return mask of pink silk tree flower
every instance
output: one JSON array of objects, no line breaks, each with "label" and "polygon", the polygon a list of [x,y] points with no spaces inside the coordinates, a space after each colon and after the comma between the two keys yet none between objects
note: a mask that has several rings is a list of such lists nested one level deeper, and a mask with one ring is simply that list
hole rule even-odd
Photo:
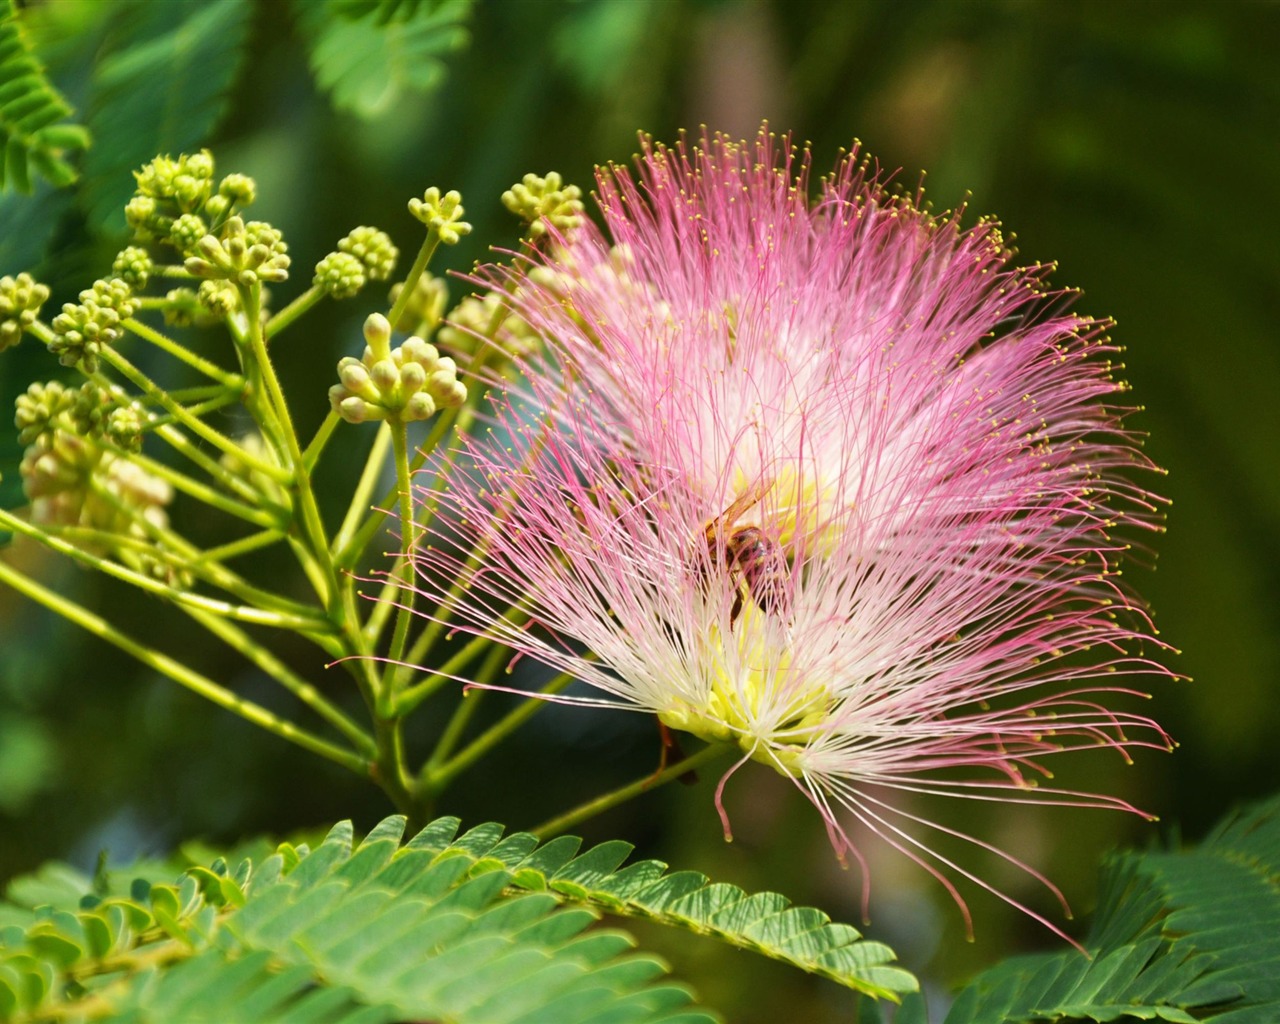
[{"label": "pink silk tree flower", "polygon": [[699,147],[645,145],[635,174],[615,166],[598,174],[604,232],[589,225],[480,276],[545,343],[523,366],[524,382],[499,387],[490,431],[471,439],[442,486],[420,495],[442,509],[445,527],[416,554],[422,594],[443,604],[461,629],[487,635],[590,684],[597,696],[553,698],[654,712],[666,726],[738,748],[744,761],[759,760],[789,778],[820,812],[838,854],[862,859],[842,822],[854,820],[935,873],[969,916],[949,874],[995,889],[927,844],[930,830],[962,835],[906,809],[893,793],[1136,809],[1120,799],[1053,788],[1043,760],[1077,747],[1170,747],[1156,722],[1125,710],[1117,675],[1170,675],[1143,647],[1161,646],[1147,617],[1116,577],[1127,534],[1159,529],[1158,500],[1131,477],[1153,469],[1124,425],[1106,323],[1067,312],[1073,293],[1046,289],[1046,266],[1018,268],[993,221],[962,228],[961,211],[937,217],[915,196],[896,194],[853,153],[815,184],[807,160],[763,132],[753,144],[707,137]]}]

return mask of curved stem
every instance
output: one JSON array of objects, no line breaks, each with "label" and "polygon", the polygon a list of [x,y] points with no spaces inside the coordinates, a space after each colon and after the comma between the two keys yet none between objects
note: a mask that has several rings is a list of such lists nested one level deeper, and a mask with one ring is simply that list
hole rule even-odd
[{"label": "curved stem", "polygon": [[709,745],[702,750],[656,773],[650,773],[628,784],[588,801],[569,811],[528,830],[542,840],[555,836],[579,823],[621,804],[705,764],[721,758],[736,748],[726,744]]},{"label": "curved stem", "polygon": [[298,495],[304,528],[310,546],[324,573],[326,586],[318,593],[322,602],[332,614],[340,604],[336,575],[319,509],[284,394],[267,351],[260,315],[261,285],[255,281],[251,286],[241,286],[239,290],[248,327],[248,341],[268,397],[271,410],[277,420],[289,460],[293,485]]},{"label": "curved stem", "polygon": [[[432,794],[442,791],[452,779],[475,763],[495,746],[545,707],[547,702],[536,698],[535,694],[531,694],[520,705],[497,722],[474,740],[455,757],[437,766],[425,765],[419,775],[418,782],[421,789]],[[557,693],[566,687],[575,677],[568,673],[562,673],[539,690],[539,694],[545,696]]]},{"label": "curved stem", "polygon": [[313,285],[299,295],[287,305],[269,319],[266,328],[267,337],[274,337],[289,326],[297,319],[324,298],[325,294],[323,289]]},{"label": "curved stem", "polygon": [[406,425],[397,420],[389,423],[395,458],[396,473],[399,490],[399,511],[401,522],[402,552],[391,578],[399,580],[395,624],[388,654],[388,665],[383,677],[380,693],[379,712],[385,716],[392,714],[400,661],[403,659],[416,595],[412,554],[417,541],[417,527],[414,523]]},{"label": "curved stem", "polygon": [[259,705],[245,699],[172,658],[133,639],[87,609],[54,593],[0,560],[0,581],[22,594],[125,652],[143,664],[168,677],[203,697],[278,736],[366,777],[370,774],[372,764],[367,758],[304,730]]},{"label": "curved stem", "polygon": [[244,380],[240,375],[229,372],[206,359],[197,355],[152,327],[134,318],[129,318],[124,320],[122,325],[131,332],[156,346],[168,354],[198,371],[232,391],[238,392],[244,388]]}]

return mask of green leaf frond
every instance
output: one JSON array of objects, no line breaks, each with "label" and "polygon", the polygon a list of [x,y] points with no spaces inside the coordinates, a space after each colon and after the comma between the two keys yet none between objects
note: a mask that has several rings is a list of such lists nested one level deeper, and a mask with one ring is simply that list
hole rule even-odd
[{"label": "green leaf frond", "polygon": [[564,836],[541,846],[531,834],[504,835],[500,825],[483,825],[458,836],[458,819],[440,818],[402,846],[403,817],[380,822],[356,847],[350,822],[337,825],[316,849],[285,843],[269,854],[260,846],[186,870],[176,883],[164,884],[158,864],[141,866],[142,878],[101,870],[93,881],[57,864],[11,884],[0,907],[0,1020],[23,1022],[60,1018],[144,1021],[308,1020],[327,1007],[325,1021],[576,1022],[709,1023],[717,1018],[693,1005],[689,991],[664,979],[666,967],[654,957],[630,951],[634,941],[624,933],[591,927],[602,914],[646,918],[710,936],[816,972],[864,993],[894,998],[917,987],[914,977],[887,964],[893,953],[815,910],[793,907],[778,894],[748,894],[693,872],[668,873],[659,861],[641,861],[619,869],[631,846],[609,842],[578,855],[580,840]]},{"label": "green leaf frond", "polygon": [[334,107],[364,118],[374,118],[392,109],[405,92],[429,93],[441,84],[447,72],[442,58],[467,46],[470,36],[466,26],[473,0],[342,0],[324,4],[295,0],[294,8],[308,46],[310,66],[320,89],[330,94]]},{"label": "green leaf frond", "polygon": [[72,108],[47,79],[43,68],[34,56],[13,0],[0,0],[0,192],[10,189],[31,193],[33,173],[39,175],[56,187],[66,186],[77,178],[76,171],[63,156],[68,151],[86,148],[90,136],[82,126],[63,122],[73,113]]},{"label": "green leaf frond", "polygon": [[227,108],[230,92],[247,53],[253,6],[248,0],[220,0],[216,3],[172,3],[128,2],[120,4],[108,48],[95,66],[87,117],[98,143],[85,160],[88,203],[95,228],[123,229],[123,209],[136,184],[131,173],[158,154],[196,151],[204,144]]},{"label": "green leaf frond", "polygon": [[1205,1020],[1220,1024],[1258,1024],[1280,1020],[1280,866],[1280,797],[1229,816],[1197,849],[1179,852],[1122,853],[1111,858],[1102,871],[1098,914],[1086,944],[1092,959],[1075,952],[1014,958],[978,976],[955,1002],[945,1024],[1006,1024],[1036,1022],[1151,1020],[1194,1024]]},{"label": "green leaf frond", "polygon": [[466,835],[455,846],[446,842],[457,822],[438,826],[402,847],[403,818],[390,818],[354,847],[351,823],[339,824],[315,850],[287,844],[257,863],[246,858],[233,868],[223,860],[189,870],[172,886],[142,879],[75,897],[67,872],[43,872],[40,881],[9,892],[55,898],[42,906],[0,906],[0,1021],[21,1022],[60,1019],[160,1022],[292,1021],[319,1020],[348,1024],[410,1020],[531,1024],[539,1021],[710,1024],[717,1018],[695,1007],[687,990],[664,979],[666,968],[658,959],[631,951],[633,941],[621,932],[591,928],[598,916],[582,907],[561,907],[551,894],[521,892],[505,870],[479,865]]}]

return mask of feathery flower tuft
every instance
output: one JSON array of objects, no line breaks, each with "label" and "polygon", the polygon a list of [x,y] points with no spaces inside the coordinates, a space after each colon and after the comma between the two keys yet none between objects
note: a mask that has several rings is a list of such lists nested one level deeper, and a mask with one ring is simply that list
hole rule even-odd
[{"label": "feathery flower tuft", "polygon": [[416,555],[422,593],[445,604],[462,628],[490,635],[593,686],[600,696],[554,700],[636,708],[711,742],[728,742],[792,780],[820,812],[838,854],[862,859],[844,824],[854,820],[932,871],[968,913],[949,876],[957,874],[998,891],[926,843],[929,829],[956,834],[895,802],[894,793],[1135,809],[1121,799],[1054,788],[1043,760],[1076,747],[1170,748],[1154,720],[1110,707],[1131,692],[1114,674],[1169,676],[1142,648],[1157,645],[1150,622],[1116,577],[1128,533],[1161,529],[1156,499],[1130,477],[1151,467],[1124,424],[1107,323],[1068,312],[1072,293],[1047,290],[1047,266],[1017,267],[994,221],[961,227],[962,211],[934,216],[917,196],[897,194],[853,152],[814,184],[808,161],[763,132],[753,145],[712,136],[699,147],[644,145],[637,174],[610,166],[597,181],[607,236],[588,223],[513,266],[484,268],[476,283],[492,288],[547,346],[524,365],[527,384],[497,400],[490,436],[471,439],[445,487],[424,495],[451,525]]}]

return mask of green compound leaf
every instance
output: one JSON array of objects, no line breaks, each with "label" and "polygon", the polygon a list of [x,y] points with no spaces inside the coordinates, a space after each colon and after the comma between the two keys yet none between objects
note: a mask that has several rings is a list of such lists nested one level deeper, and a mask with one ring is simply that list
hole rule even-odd
[{"label": "green compound leaf", "polygon": [[1015,958],[979,975],[957,999],[945,1024],[1020,1024],[1038,1022],[1150,1020],[1192,1024],[1269,1024],[1280,1019],[1280,798],[1274,798],[1228,817],[1197,849],[1180,852],[1126,853],[1112,857],[1103,868],[1097,917],[1086,945],[1093,959],[1074,952]]},{"label": "green compound leaf", "polygon": [[90,136],[84,127],[64,122],[73,112],[71,107],[46,79],[44,69],[35,58],[12,0],[0,0],[0,192],[12,189],[27,193],[32,192],[32,177],[38,175],[57,188],[74,182],[78,174],[64,156],[69,151],[87,148]]},{"label": "green compound leaf", "polygon": [[295,10],[308,45],[310,66],[320,89],[330,94],[334,107],[369,120],[390,110],[405,92],[429,93],[440,85],[446,73],[443,57],[467,46],[470,36],[465,26],[473,0],[340,0],[328,3],[295,0]]},{"label": "green compound leaf", "polygon": [[748,894],[737,886],[710,882],[706,876],[690,870],[668,874],[665,863],[648,859],[619,868],[633,847],[621,841],[606,842],[576,856],[582,840],[561,836],[538,848],[534,837],[520,833],[501,840],[498,826],[480,825],[454,840],[445,830],[447,822],[457,827],[456,819],[439,819],[409,845],[445,857],[465,854],[476,862],[470,871],[501,870],[510,874],[510,885],[535,893],[546,892],[563,904],[576,904],[615,916],[643,918],[698,933],[787,963],[873,997],[895,999],[918,988],[917,980],[907,971],[891,965],[896,956],[885,944],[864,940],[855,928],[834,922],[818,909],[793,907],[785,896],[774,893]]},{"label": "green compound leaf", "polygon": [[[272,853],[259,863],[216,859],[207,867],[192,868],[175,883],[105,873],[95,894],[87,877],[47,870],[32,881],[11,884],[9,897],[52,898],[56,903],[0,905],[11,924],[0,929],[0,1020],[70,1019],[133,1022],[341,1022],[345,1024],[425,1020],[472,1024],[631,1024],[712,1024],[717,1018],[693,1005],[687,989],[664,980],[667,968],[656,958],[632,952],[633,940],[623,933],[593,928],[600,914],[584,906],[565,906],[552,892],[528,893],[512,885],[511,873],[495,858],[481,859],[501,841],[501,829],[487,825],[452,843],[457,821],[439,822],[402,847],[403,818],[388,818],[355,846],[351,823],[341,823],[315,848],[287,846],[293,869],[286,871],[284,853]],[[506,843],[509,852],[529,845]]]},{"label": "green compound leaf", "polygon": [[248,0],[219,0],[215,3],[157,3],[146,0],[128,0],[118,6],[111,44],[95,67],[87,117],[99,144],[87,155],[85,167],[91,221],[96,228],[123,231],[123,208],[136,187],[131,172],[158,154],[199,151],[226,109],[230,92],[246,54],[253,6]]}]

